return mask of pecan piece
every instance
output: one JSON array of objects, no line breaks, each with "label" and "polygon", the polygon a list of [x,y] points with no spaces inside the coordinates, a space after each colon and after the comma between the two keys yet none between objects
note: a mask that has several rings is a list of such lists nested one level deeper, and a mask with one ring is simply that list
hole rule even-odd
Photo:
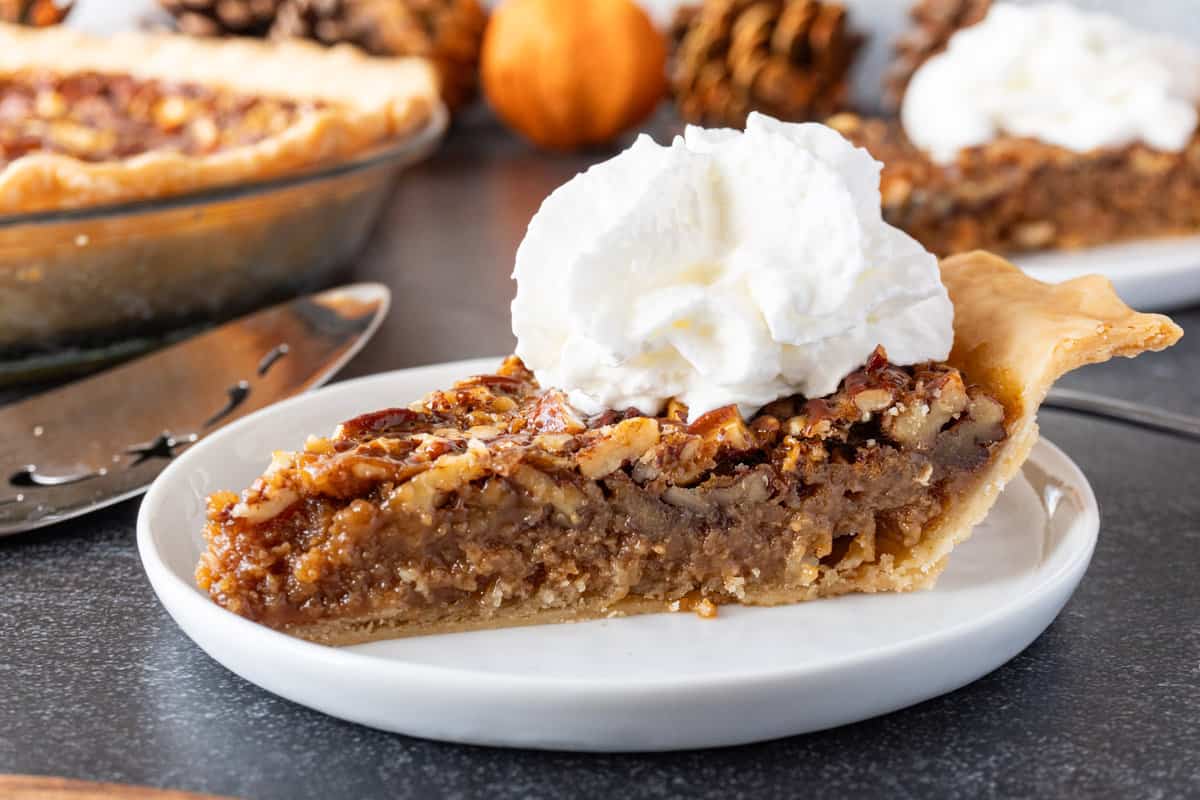
[{"label": "pecan piece", "polygon": [[933,446],[938,434],[947,423],[964,411],[968,401],[967,391],[958,372],[943,372],[934,377],[928,384],[918,390],[917,395],[908,402],[897,405],[897,413],[884,415],[882,427],[884,433],[894,441],[904,446],[920,450],[926,450]]},{"label": "pecan piece", "polygon": [[526,465],[519,465],[511,472],[510,479],[525,490],[537,502],[550,506],[563,515],[573,524],[579,522],[579,510],[586,498],[579,488],[569,483],[558,481],[546,473]]},{"label": "pecan piece", "polygon": [[736,406],[728,405],[713,410],[701,416],[691,423],[688,429],[688,433],[699,436],[709,445],[716,445],[717,449],[724,448],[736,451],[748,450],[756,446],[754,434],[746,424]]},{"label": "pecan piece", "polygon": [[590,441],[578,454],[577,459],[581,473],[586,477],[594,479],[607,475],[620,468],[625,462],[637,459],[659,442],[660,434],[658,420],[646,417],[635,417],[597,430]]},{"label": "pecan piece", "polygon": [[532,428],[537,431],[547,433],[562,433],[575,434],[585,430],[586,426],[573,407],[570,406],[564,394],[559,391],[551,390],[543,393],[538,397],[529,421]]},{"label": "pecan piece", "polygon": [[361,415],[340,424],[333,435],[334,440],[360,440],[382,436],[386,433],[400,433],[426,429],[440,419],[418,410],[403,408],[389,408]]},{"label": "pecan piece", "polygon": [[452,452],[442,455],[434,461],[430,468],[396,487],[383,503],[384,507],[390,511],[399,510],[420,515],[426,524],[430,522],[432,512],[444,494],[455,490],[476,479],[484,476],[490,464],[490,455],[483,443],[473,440],[465,451],[460,453]]},{"label": "pecan piece", "polygon": [[661,431],[660,442],[644,454],[634,466],[633,479],[641,484],[661,477],[673,485],[682,486],[693,484],[717,464],[714,458],[715,448],[707,446],[700,437],[669,429]]}]

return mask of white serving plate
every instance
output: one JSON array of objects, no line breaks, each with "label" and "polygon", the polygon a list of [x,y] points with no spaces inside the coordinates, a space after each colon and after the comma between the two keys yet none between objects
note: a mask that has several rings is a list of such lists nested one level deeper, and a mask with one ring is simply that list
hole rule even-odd
[{"label": "white serving plate", "polygon": [[1056,283],[1086,274],[1099,274],[1109,278],[1123,300],[1132,307],[1146,311],[1164,311],[1191,305],[1200,301],[1200,235],[1130,242],[1069,251],[1051,251],[1014,255],[1010,259],[1032,276],[1045,282]]},{"label": "white serving plate", "polygon": [[213,490],[244,487],[261,472],[273,449],[297,447],[308,432],[327,432],[338,422],[367,410],[400,405],[468,374],[491,371],[498,358],[397,371],[343,383],[275,405],[213,434],[186,452],[164,471],[145,497],[138,519],[138,545],[146,572],[164,606],[186,634],[219,663],[266,690],[331,715],[385,730],[441,740],[503,746],[602,751],[664,750],[729,745],[819,730],[889,712],[956,689],[990,672],[1023,650],[1050,624],[1076,587],[1090,560],[1099,527],[1098,509],[1088,482],[1068,457],[1047,441],[1038,444],[1023,476],[1009,485],[986,521],[955,554],[934,591],[840,598],[778,608],[723,607],[714,621],[683,613],[405,639],[336,649],[304,642],[246,620],[216,606],[194,586],[191,576],[201,550],[204,497]]}]

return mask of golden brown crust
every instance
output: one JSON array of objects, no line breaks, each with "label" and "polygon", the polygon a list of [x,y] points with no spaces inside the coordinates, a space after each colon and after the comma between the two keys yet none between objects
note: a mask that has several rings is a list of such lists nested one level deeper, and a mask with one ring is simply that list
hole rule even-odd
[{"label": "golden brown crust", "polygon": [[[301,625],[284,625],[280,630],[306,640],[330,646],[346,646],[382,640],[584,621],[659,613],[694,612],[703,617],[716,616],[717,605],[710,604],[707,614],[695,603],[629,596],[615,602],[602,598],[586,598],[567,608],[543,606],[537,597],[509,603],[487,615],[459,612],[448,615],[442,611],[418,616],[406,610],[382,610],[351,618],[331,618]],[[859,592],[906,591],[931,588],[944,563],[929,571],[912,573],[903,583],[893,580],[893,562],[886,556],[871,573],[865,571],[853,579],[828,581],[806,587],[788,587],[770,591],[748,592],[737,601],[741,605],[770,607]]]},{"label": "golden brown crust", "polygon": [[1099,276],[1086,276],[1053,286],[1034,280],[1004,260],[983,250],[947,258],[942,263],[942,277],[955,307],[955,345],[948,362],[1004,402],[1015,419],[1033,415],[1052,383],[1068,371],[1117,356],[1132,357],[1145,351],[1159,351],[1177,342],[1184,332],[1165,315],[1137,313],[1118,298],[1108,280]]},{"label": "golden brown crust", "polygon": [[1117,297],[1108,279],[1089,275],[1055,286],[1031,278],[1005,260],[982,250],[942,260],[942,277],[955,307],[955,344],[948,363],[1005,405],[1008,435],[973,489],[924,531],[920,543],[893,564],[865,565],[843,585],[846,591],[903,591],[931,587],[945,566],[951,550],[966,539],[987,514],[1004,486],[1018,473],[1038,439],[1037,410],[1054,381],[1071,370],[1118,356],[1130,357],[1172,346],[1182,335],[1182,330],[1166,316],[1135,312]]},{"label": "golden brown crust", "polygon": [[381,611],[349,619],[329,619],[310,624],[282,627],[283,631],[316,643],[334,646],[344,646],[380,640],[439,634],[467,632],[591,620],[680,610],[667,601],[629,598],[610,604],[603,598],[593,598],[581,601],[571,608],[545,608],[534,598],[510,603],[485,617],[475,613],[461,613],[449,616],[440,611],[422,616],[403,610]]},{"label": "golden brown crust", "polygon": [[931,585],[952,548],[969,537],[974,526],[982,521],[1006,483],[1017,474],[1038,438],[1036,412],[1052,384],[1064,374],[1081,366],[1168,348],[1184,334],[1167,316],[1135,312],[1118,298],[1108,279],[1090,275],[1057,285],[1046,284],[1029,277],[1007,261],[981,250],[944,259],[941,274],[955,307],[955,344],[948,362],[1006,406],[1008,434],[973,495],[968,495],[928,529],[907,563],[897,565],[898,589],[917,588],[923,575],[929,578],[925,585]]},{"label": "golden brown crust", "polygon": [[129,75],[144,79],[192,83],[252,95],[324,101],[326,106],[306,114],[282,133],[256,143],[201,156],[156,151],[117,162],[89,163],[64,155],[34,153],[17,159],[0,172],[0,214],[94,205],[165,196],[272,177],[351,155],[388,140],[410,134],[431,121],[443,122],[445,113],[437,94],[435,73],[426,60],[415,58],[370,58],[349,47],[328,49],[302,42],[270,43],[241,40],[202,40],[162,34],[127,33],[101,40],[67,29],[33,30],[0,24],[0,74],[41,68],[61,74],[85,71]]}]

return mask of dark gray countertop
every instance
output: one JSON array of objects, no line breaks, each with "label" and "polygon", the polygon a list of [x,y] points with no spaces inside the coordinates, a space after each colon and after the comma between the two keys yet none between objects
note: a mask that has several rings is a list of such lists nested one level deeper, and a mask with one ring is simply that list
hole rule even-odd
[{"label": "dark gray countertop", "polygon": [[[1091,479],[1103,510],[1103,528],[1091,569],[1061,616],[1040,639],[1010,663],[962,690],[891,715],[823,733],[724,750],[651,755],[594,756],[497,750],[420,741],[344,723],[269,695],[211,661],[177,629],[157,602],[141,570],[133,537],[137,501],[32,534],[0,541],[0,770],[148,784],[259,799],[314,797],[663,797],[719,798],[800,796],[963,797],[1182,797],[1200,794],[1200,622],[1200,444],[1048,410],[1042,417],[1043,432],[1076,460]],[[596,157],[541,156],[487,127],[457,133],[435,160],[406,176],[356,277],[384,280],[394,291],[394,310],[378,335],[342,377],[502,351],[510,346],[507,306],[512,255],[530,215],[547,191]],[[1067,384],[1186,412],[1200,408],[1200,336],[1198,332],[1167,353],[1086,369]],[[1186,330],[1200,331],[1200,309],[1174,315]]]}]

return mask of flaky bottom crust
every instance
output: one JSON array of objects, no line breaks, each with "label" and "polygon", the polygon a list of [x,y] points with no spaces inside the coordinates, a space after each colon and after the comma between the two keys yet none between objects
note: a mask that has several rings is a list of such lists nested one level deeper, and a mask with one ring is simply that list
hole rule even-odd
[{"label": "flaky bottom crust", "polygon": [[[334,646],[345,646],[383,640],[439,634],[457,633],[616,618],[645,614],[666,613],[695,610],[695,602],[630,597],[611,603],[602,598],[587,598],[568,608],[546,608],[535,598],[509,602],[484,617],[470,610],[447,614],[440,608],[414,615],[409,609],[384,611],[349,619],[327,620],[309,624],[284,626],[283,632],[317,643]],[[792,604],[825,597],[886,591],[909,591],[931,587],[944,564],[928,576],[928,583],[897,588],[892,584],[865,578],[799,588],[780,588],[772,591],[748,592],[735,604],[766,607]]]},{"label": "flaky bottom crust", "polygon": [[[630,596],[613,603],[602,597],[583,598],[570,607],[548,608],[536,597],[510,601],[484,615],[473,609],[462,609],[447,613],[444,609],[434,608],[414,614],[411,609],[384,610],[352,618],[322,620],[314,623],[283,626],[283,632],[320,644],[343,646],[397,638],[574,622],[648,614],[698,610],[696,600],[671,601]],[[852,576],[838,576],[832,569],[822,568],[831,578],[822,577],[808,587],[782,587],[761,591],[748,591],[735,601],[721,600],[717,603],[770,607],[847,594],[930,589],[945,565],[947,558],[919,576],[901,578],[896,574],[892,558],[885,556],[885,561]]]}]

